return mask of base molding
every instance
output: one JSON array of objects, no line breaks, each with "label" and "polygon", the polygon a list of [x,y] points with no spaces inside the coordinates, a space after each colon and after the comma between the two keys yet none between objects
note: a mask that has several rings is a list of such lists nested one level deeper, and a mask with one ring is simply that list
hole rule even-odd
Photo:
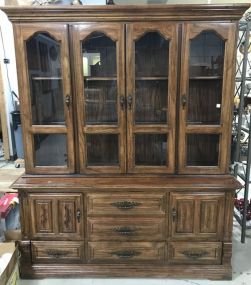
[{"label": "base molding", "polygon": [[199,279],[222,280],[232,280],[232,268],[230,265],[200,266],[202,265],[177,265],[163,266],[141,265],[130,266],[128,265],[93,265],[86,264],[76,265],[36,264],[37,265],[25,266],[21,266],[21,278],[26,279],[60,278],[96,277],[99,278],[101,277],[106,278],[110,277],[143,278],[147,277],[148,278],[152,277],[157,278],[188,278]]}]

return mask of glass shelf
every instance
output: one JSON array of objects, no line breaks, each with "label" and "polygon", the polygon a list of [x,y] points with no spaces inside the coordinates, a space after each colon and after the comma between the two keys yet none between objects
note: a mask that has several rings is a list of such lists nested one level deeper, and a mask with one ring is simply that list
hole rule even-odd
[{"label": "glass shelf", "polygon": [[136,77],[136,80],[168,80],[168,77],[164,76],[149,76],[143,77],[144,76],[140,77]]},{"label": "glass shelf", "polygon": [[90,77],[92,76],[88,77],[86,76],[83,78],[87,81],[107,81],[112,80],[110,81],[117,80],[117,77]]},{"label": "glass shelf", "polygon": [[193,76],[188,79],[193,80],[214,80],[223,79],[223,77],[221,76]]}]

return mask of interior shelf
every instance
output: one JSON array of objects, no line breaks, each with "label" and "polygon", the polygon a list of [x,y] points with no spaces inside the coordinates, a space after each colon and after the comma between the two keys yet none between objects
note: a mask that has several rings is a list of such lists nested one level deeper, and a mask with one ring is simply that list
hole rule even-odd
[{"label": "interior shelf", "polygon": [[188,79],[193,80],[214,80],[223,79],[223,77],[221,76],[193,76]]},{"label": "interior shelf", "polygon": [[32,80],[62,80],[62,77],[32,77]]},{"label": "interior shelf", "polygon": [[90,76],[89,78],[89,76],[85,76],[84,79],[87,81],[110,81],[117,80],[117,77],[94,77]]}]

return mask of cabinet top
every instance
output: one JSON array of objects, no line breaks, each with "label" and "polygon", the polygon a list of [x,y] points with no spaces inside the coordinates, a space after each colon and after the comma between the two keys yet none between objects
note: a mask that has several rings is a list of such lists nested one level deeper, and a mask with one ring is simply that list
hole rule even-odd
[{"label": "cabinet top", "polygon": [[220,4],[214,5],[208,4],[196,5],[194,4],[178,5],[124,5],[82,6],[66,6],[62,5],[48,6],[22,6],[17,7],[9,6],[0,7],[8,16],[11,21],[15,23],[24,22],[73,22],[96,21],[94,22],[114,21],[118,22],[125,21],[141,21],[186,20],[235,20],[239,20],[246,10],[250,7],[250,3],[244,4]]}]

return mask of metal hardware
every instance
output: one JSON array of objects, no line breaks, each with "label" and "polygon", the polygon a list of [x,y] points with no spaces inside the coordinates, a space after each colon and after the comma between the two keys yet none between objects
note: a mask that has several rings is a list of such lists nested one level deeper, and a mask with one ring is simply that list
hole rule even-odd
[{"label": "metal hardware", "polygon": [[81,213],[80,209],[77,209],[76,216],[78,224],[79,222],[80,224]]},{"label": "metal hardware", "polygon": [[207,253],[209,252],[203,251],[185,251],[181,253],[191,259],[195,260],[196,259],[201,258],[209,254]]},{"label": "metal hardware", "polygon": [[138,252],[131,250],[133,251],[127,250],[123,250],[125,251],[112,252],[112,255],[116,255],[117,257],[125,259],[132,258],[138,255],[140,255],[140,252]]},{"label": "metal hardware", "polygon": [[115,5],[114,1],[112,0],[106,0],[106,5]]},{"label": "metal hardware", "polygon": [[69,94],[65,96],[65,103],[68,108],[70,107],[71,103],[71,97]]},{"label": "metal hardware", "polygon": [[122,110],[124,110],[125,104],[125,96],[120,96],[120,105]]},{"label": "metal hardware", "polygon": [[136,229],[128,227],[117,227],[113,228],[113,231],[121,235],[123,235],[130,236],[135,234],[136,230]]},{"label": "metal hardware", "polygon": [[132,95],[129,95],[127,99],[128,99],[127,102],[128,104],[128,108],[131,110],[132,109],[133,97]]},{"label": "metal hardware", "polygon": [[136,207],[141,205],[141,203],[132,201],[121,201],[117,202],[111,203],[111,205],[117,207],[119,209],[125,210],[132,209]]},{"label": "metal hardware", "polygon": [[171,213],[173,220],[174,222],[177,216],[177,212],[175,208],[173,208]]},{"label": "metal hardware", "polygon": [[48,255],[53,257],[54,258],[58,258],[56,259],[63,257],[64,257],[68,255],[69,255],[70,252],[68,251],[60,251],[52,250],[48,250],[47,253]]},{"label": "metal hardware", "polygon": [[181,100],[183,110],[185,108],[187,103],[187,99],[186,95],[182,95]]}]

